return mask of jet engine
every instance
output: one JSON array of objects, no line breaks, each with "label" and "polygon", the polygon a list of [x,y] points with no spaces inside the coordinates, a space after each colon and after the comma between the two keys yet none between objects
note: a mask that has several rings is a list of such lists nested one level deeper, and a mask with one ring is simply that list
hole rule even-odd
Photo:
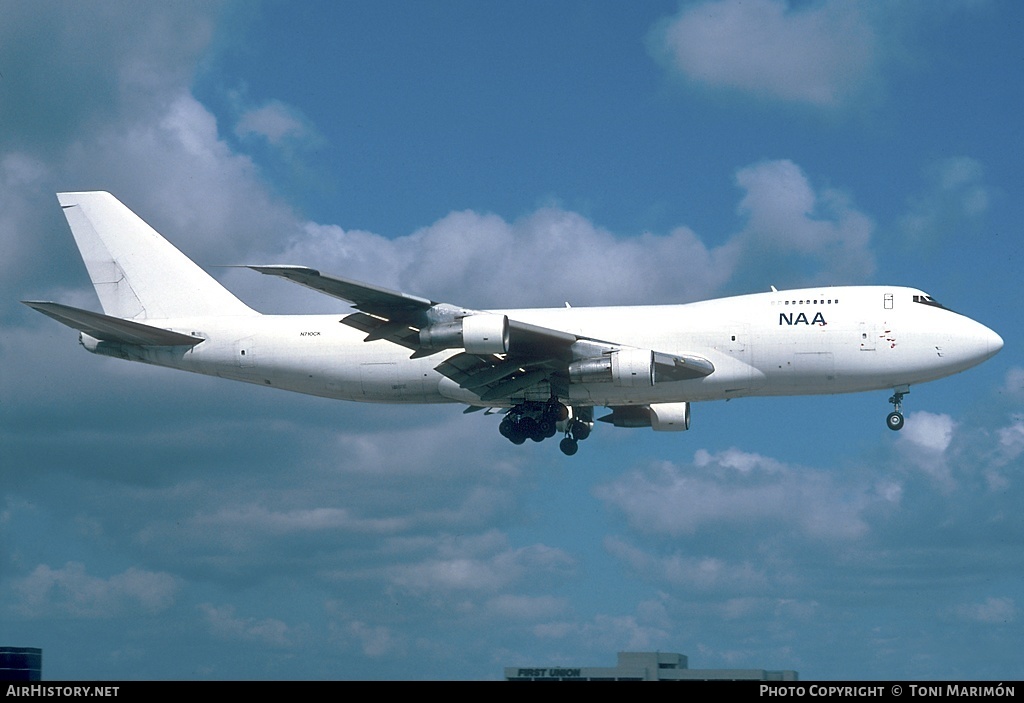
[{"label": "jet engine", "polygon": [[422,347],[432,350],[440,350],[460,347],[473,354],[496,354],[509,352],[509,322],[507,316],[503,315],[486,313],[467,316],[452,322],[435,324],[421,329],[419,333],[419,340]]},{"label": "jet engine", "polygon": [[617,406],[612,408],[612,413],[598,419],[618,427],[650,427],[656,431],[687,431],[690,426],[690,402],[676,402],[674,403],[653,403],[649,405],[629,406]]},{"label": "jet engine", "polygon": [[687,431],[690,426],[690,402],[678,402],[676,403],[655,403],[650,405],[651,428],[656,431]]},{"label": "jet engine", "polygon": [[654,385],[655,367],[653,350],[627,348],[615,351],[607,355],[579,360],[571,363],[568,368],[571,380],[578,383],[611,382],[618,387],[650,387]]}]

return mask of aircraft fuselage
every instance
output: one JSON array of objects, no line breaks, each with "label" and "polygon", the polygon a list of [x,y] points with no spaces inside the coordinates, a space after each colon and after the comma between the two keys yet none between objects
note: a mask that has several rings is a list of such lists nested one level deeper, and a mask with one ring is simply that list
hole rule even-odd
[{"label": "aircraft fuselage", "polygon": [[[951,375],[980,363],[1000,350],[1003,341],[985,326],[936,304],[920,290],[898,287],[860,286],[813,288],[746,295],[680,305],[499,310],[509,318],[598,340],[609,340],[639,348],[700,355],[714,364],[714,374],[695,379],[629,386],[608,382],[571,383],[565,403],[606,406],[725,399],[734,397],[844,393],[907,386]],[[151,347],[98,341],[83,334],[83,345],[97,353],[319,396],[356,401],[398,403],[456,402],[499,407],[532,400],[545,401],[553,394],[545,381],[507,398],[482,402],[479,396],[434,369],[457,349],[411,359],[410,350],[386,340],[363,341],[365,334],[340,322],[342,315],[207,317],[146,321],[153,325],[205,339],[194,347]]]}]

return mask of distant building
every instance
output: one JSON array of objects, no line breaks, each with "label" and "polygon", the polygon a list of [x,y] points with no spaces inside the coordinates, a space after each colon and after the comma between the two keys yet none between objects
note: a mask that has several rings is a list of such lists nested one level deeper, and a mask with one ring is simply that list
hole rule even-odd
[{"label": "distant building", "polygon": [[40,681],[42,666],[42,649],[38,648],[16,647],[0,647],[0,681]]},{"label": "distant building", "polygon": [[505,680],[512,681],[550,681],[554,680],[573,681],[674,681],[697,680],[737,680],[798,681],[798,672],[791,670],[729,669],[688,669],[688,657],[682,654],[663,652],[619,652],[617,667],[584,667],[562,666],[538,667],[505,667]]}]

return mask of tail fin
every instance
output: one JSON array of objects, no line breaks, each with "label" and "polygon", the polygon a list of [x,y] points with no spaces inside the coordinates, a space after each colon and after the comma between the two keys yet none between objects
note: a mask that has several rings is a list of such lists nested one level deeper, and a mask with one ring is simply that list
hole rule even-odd
[{"label": "tail fin", "polygon": [[57,196],[95,288],[104,312],[108,315],[125,319],[170,318],[200,316],[252,315],[258,314],[239,300],[113,196],[105,192],[61,193]]}]

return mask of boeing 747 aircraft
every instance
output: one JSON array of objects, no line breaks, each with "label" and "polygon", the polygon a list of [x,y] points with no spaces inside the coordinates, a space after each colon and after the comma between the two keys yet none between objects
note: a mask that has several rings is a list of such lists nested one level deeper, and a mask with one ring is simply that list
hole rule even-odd
[{"label": "boeing 747 aircraft", "polygon": [[649,427],[657,431],[682,431],[690,428],[691,402],[743,397],[840,393],[892,389],[888,428],[903,428],[902,401],[911,386],[964,371],[994,356],[1004,344],[1000,336],[980,323],[949,310],[920,289],[887,286],[826,287],[768,292],[680,305],[502,310],[475,310],[323,274],[315,269],[290,265],[252,265],[254,271],[287,279],[347,302],[355,311],[341,315],[262,315],[240,301],[114,197],[106,192],[61,193],[57,195],[100,301],[103,314],[51,302],[23,301],[29,306],[80,332],[80,343],[90,352],[324,397],[380,403],[463,403],[467,411],[504,409],[499,431],[515,445],[563,434],[560,450],[571,456],[594,427],[594,407],[610,408],[599,420],[618,427]]}]

